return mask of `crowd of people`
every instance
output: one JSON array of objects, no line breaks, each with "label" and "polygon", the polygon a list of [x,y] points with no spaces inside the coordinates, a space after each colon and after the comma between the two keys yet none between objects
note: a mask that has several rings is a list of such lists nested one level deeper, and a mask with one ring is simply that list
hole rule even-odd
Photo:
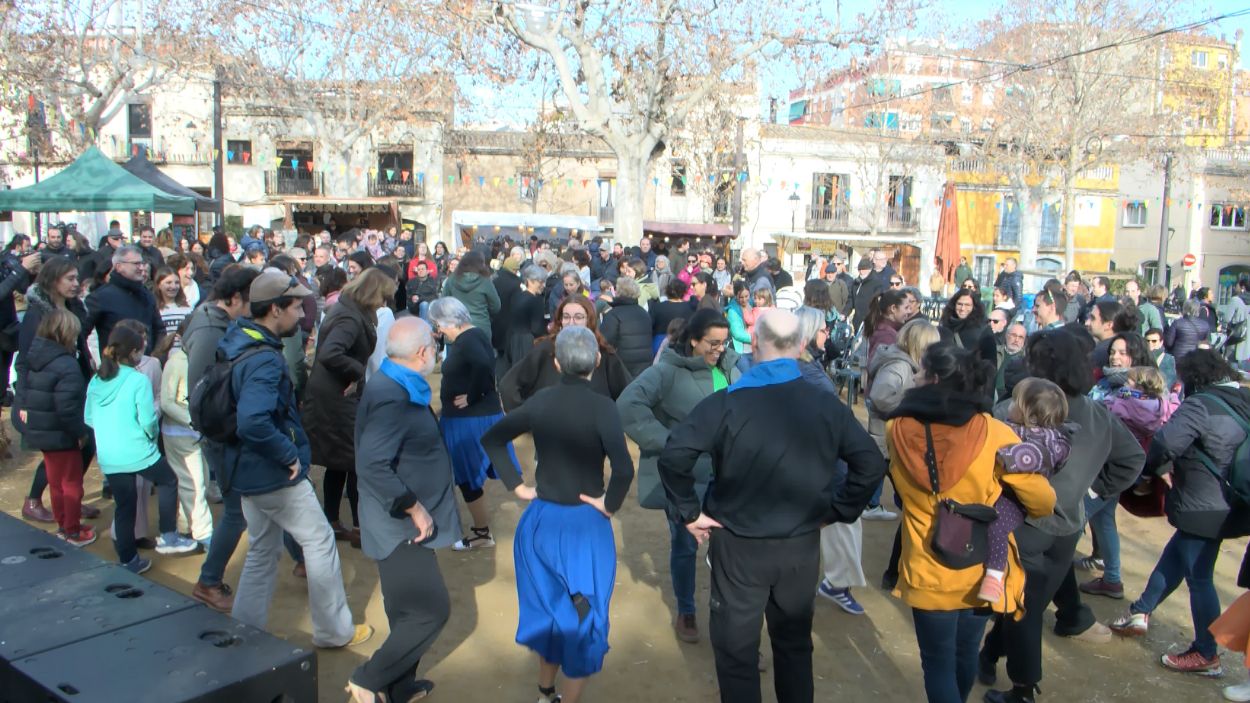
[{"label": "crowd of people", "polygon": [[[21,513],[79,547],[96,541],[99,509],[83,502],[83,476],[95,458],[115,506],[110,532],[119,563],[139,574],[159,555],[205,554],[192,597],[245,623],[265,627],[284,550],[307,583],[313,643],[328,648],[360,645],[374,632],[351,614],[340,567],[339,541],[376,561],[389,627],[387,639],[346,683],[355,701],[417,700],[434,687],[416,671],[453,612],[435,549],[471,552],[496,546],[485,482],[498,479],[526,507],[513,539],[519,611],[516,641],[538,656],[538,701],[576,703],[607,655],[617,548],[611,521],[635,483],[639,507],[661,512],[669,530],[673,636],[688,644],[702,640],[694,588],[702,543],[711,569],[710,637],[722,701],[760,701],[760,623],[767,620],[778,701],[812,701],[812,618],[818,597],[853,615],[866,615],[852,590],[864,587],[862,520],[899,521],[882,585],[911,607],[928,701],[965,701],[975,680],[993,685],[1002,658],[1012,687],[987,693],[990,702],[1033,702],[1042,678],[1043,614],[1055,602],[1057,635],[1095,643],[1147,632],[1151,612],[1185,580],[1192,606],[1194,643],[1161,659],[1172,670],[1213,675],[1222,671],[1217,645],[1250,633],[1250,606],[1222,619],[1212,574],[1222,539],[1250,534],[1250,516],[1237,491],[1250,436],[1250,393],[1240,384],[1250,351],[1245,335],[1250,279],[1220,313],[1205,287],[1168,315],[1167,290],[1130,283],[1117,295],[1106,277],[1050,279],[1029,296],[1015,260],[1007,259],[987,297],[964,265],[950,297],[932,280],[928,297],[904,279],[885,250],[872,250],[849,271],[847,254],[811,258],[800,280],[760,250],[743,249],[735,262],[684,237],[629,246],[596,239],[476,241],[430,247],[397,228],[285,236],[254,227],[238,239],[219,230],[206,243],[144,228],[130,244],[114,223],[95,249],[57,227],[38,245],[16,236],[0,261],[0,335],[15,373],[12,419],[24,446],[42,455]],[[1082,596],[1125,598],[1116,515],[1121,507],[1143,518],[1165,516],[1175,531],[1138,598],[1114,622],[1098,624]],[[858,369],[866,408],[865,424],[842,402],[830,372],[834,367]],[[250,543],[237,587],[224,583],[225,568],[246,529]],[[528,485],[511,441],[531,435],[537,466]],[[1250,685],[1226,688],[1228,700],[1250,701]],[[157,495],[157,532],[149,537],[148,504]],[[1088,524],[1095,551],[1076,555]],[[324,467],[319,497],[308,472]]]}]

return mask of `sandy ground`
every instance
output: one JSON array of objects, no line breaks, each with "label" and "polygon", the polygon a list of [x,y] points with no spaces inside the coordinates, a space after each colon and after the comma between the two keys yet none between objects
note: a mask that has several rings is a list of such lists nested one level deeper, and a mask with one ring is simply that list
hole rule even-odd
[{"label": "sandy ground", "polygon": [[[613,522],[620,558],[612,612],[611,649],[603,672],[588,686],[586,701],[716,701],[717,688],[711,648],[706,638],[709,572],[698,569],[698,619],[705,638],[698,645],[677,642],[669,625],[673,608],[668,565],[668,531],[660,512],[639,509],[633,492]],[[463,703],[535,700],[535,656],[514,643],[517,609],[511,539],[523,507],[495,481],[485,491],[494,508],[492,525],[498,547],[469,553],[439,552],[439,562],[451,593],[452,613],[446,628],[421,665],[420,674],[437,682],[433,699]],[[1157,663],[1161,653],[1187,645],[1191,637],[1187,592],[1183,586],[1155,614],[1150,635],[1143,641],[1118,641],[1099,646],[1059,639],[1048,631],[1044,637],[1045,678],[1041,685],[1044,701],[1219,701],[1221,686],[1247,679],[1239,654],[1225,653],[1225,679],[1218,681],[1168,672]],[[825,600],[818,598],[813,632],[816,700],[920,701],[924,700],[919,658],[907,607],[872,585],[855,591],[868,616],[850,617]],[[319,654],[319,688],[322,701],[346,700],[342,690],[348,674],[380,645],[388,631],[374,562],[340,541],[343,575],[354,614],[379,629],[372,641],[349,651],[324,651]],[[1163,520],[1139,520],[1119,511],[1128,597],[1136,597],[1171,531]],[[269,626],[271,632],[295,642],[311,644],[305,584],[290,574],[291,563],[284,557]],[[37,456],[22,453],[0,464],[0,510],[19,515]],[[155,566],[146,576],[189,595],[203,556],[163,557],[149,553]],[[896,523],[865,523],[863,563],[870,582],[876,584],[887,560]],[[1246,541],[1225,542],[1215,576],[1223,605],[1240,593],[1234,584]],[[87,476],[87,501],[105,512],[94,524],[107,527],[113,504],[100,498],[99,472],[93,468]],[[1104,622],[1124,610],[1128,602],[1088,596],[1088,601]],[[227,582],[236,584],[245,554],[246,536],[227,571]],[[525,438],[516,445],[527,475],[532,477],[533,447]],[[87,548],[105,559],[116,559],[107,538]],[[764,701],[773,700],[771,673],[763,674]],[[314,481],[320,486],[321,469],[314,468]],[[983,689],[978,686],[971,699],[980,700]]]}]

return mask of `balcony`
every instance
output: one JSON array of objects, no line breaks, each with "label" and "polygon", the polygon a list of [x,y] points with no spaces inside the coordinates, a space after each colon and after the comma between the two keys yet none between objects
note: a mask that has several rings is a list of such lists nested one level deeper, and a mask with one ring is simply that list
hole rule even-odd
[{"label": "balcony", "polygon": [[277,171],[267,171],[264,178],[265,192],[266,196],[319,195],[324,194],[324,180],[323,173],[319,171],[291,170],[284,169]]},{"label": "balcony", "polygon": [[199,148],[194,144],[179,144],[174,142],[172,146],[155,137],[135,137],[123,141],[111,136],[107,145],[100,146],[115,162],[125,162],[133,157],[141,154],[154,163],[161,164],[196,165],[211,165],[213,161],[212,148]]},{"label": "balcony", "polygon": [[805,223],[805,229],[810,232],[833,232],[849,230],[850,209],[844,205],[832,206],[817,205],[808,208]]},{"label": "balcony", "polygon": [[368,196],[373,197],[392,197],[414,199],[425,199],[423,180],[418,180],[414,177],[410,177],[408,183],[397,180],[387,180],[383,178],[369,178],[367,183],[368,187]]},{"label": "balcony", "polygon": [[918,214],[911,206],[891,206],[887,208],[886,219],[886,230],[903,231],[915,229],[918,225]]},{"label": "balcony", "polygon": [[614,215],[614,206],[610,205],[601,205],[599,208],[598,219],[600,224],[612,224],[615,222]]}]

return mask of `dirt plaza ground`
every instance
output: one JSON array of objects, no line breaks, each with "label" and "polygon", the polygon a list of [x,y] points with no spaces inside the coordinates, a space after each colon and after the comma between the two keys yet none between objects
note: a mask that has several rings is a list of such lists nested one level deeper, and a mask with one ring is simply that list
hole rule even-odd
[{"label": "dirt plaza ground", "polygon": [[[706,638],[709,571],[698,570],[699,625],[705,637],[698,645],[677,642],[670,624],[673,605],[668,569],[668,531],[660,512],[640,509],[632,494],[614,520],[619,562],[612,611],[611,649],[603,672],[588,687],[586,701],[639,702],[710,702],[718,699],[711,647]],[[514,643],[517,609],[511,540],[523,506],[495,481],[485,491],[494,508],[492,521],[497,547],[468,553],[440,550],[438,560],[451,594],[452,612],[446,628],[421,665],[420,674],[437,682],[431,700],[468,703],[535,700],[536,667],[533,655]],[[1156,612],[1148,638],[1094,645],[1060,639],[1047,632],[1044,638],[1045,676],[1040,700],[1072,702],[1135,701],[1217,701],[1222,685],[1247,679],[1239,654],[1225,652],[1225,676],[1222,682],[1164,671],[1157,659],[1170,648],[1187,646],[1191,636],[1187,592],[1183,586]],[[868,612],[863,618],[846,615],[830,602],[818,599],[813,630],[816,698],[823,701],[924,701],[919,658],[908,608],[872,584],[854,593]],[[339,542],[343,575],[353,613],[379,630],[372,640],[359,648],[318,653],[321,701],[347,700],[342,690],[349,673],[384,641],[386,624],[375,564],[345,542]],[[1120,512],[1126,592],[1136,597],[1171,531],[1163,520],[1139,520]],[[268,630],[291,641],[311,645],[305,583],[291,575],[291,562],[284,557]],[[0,509],[18,515],[37,457],[15,448],[16,457],[0,464]],[[149,553],[155,565],[145,576],[189,595],[204,556],[163,557]],[[896,523],[865,523],[863,561],[870,583],[876,584],[886,562]],[[1234,583],[1246,540],[1224,543],[1216,575],[1222,604],[1227,605],[1239,592]],[[87,475],[87,501],[105,512],[95,524],[106,530],[113,503],[101,499],[99,473],[94,467]],[[1090,596],[1088,601],[1103,622],[1117,615],[1128,603]],[[533,448],[526,437],[516,444],[527,476],[532,480]],[[236,584],[246,548],[246,536],[227,571],[227,582]],[[104,558],[116,559],[106,536],[87,549]],[[773,700],[771,672],[763,675],[764,701]],[[320,486],[321,468],[315,467],[313,479]],[[979,701],[984,689],[977,687],[971,699]]]}]

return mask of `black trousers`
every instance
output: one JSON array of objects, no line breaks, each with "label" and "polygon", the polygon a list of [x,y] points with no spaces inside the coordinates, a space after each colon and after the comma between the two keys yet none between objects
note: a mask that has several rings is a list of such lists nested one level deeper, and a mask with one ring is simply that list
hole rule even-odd
[{"label": "black trousers", "polygon": [[775,691],[778,703],[810,703],[814,699],[811,634],[814,606],[814,585],[819,579],[819,532],[792,538],[770,539],[740,538],[724,529],[713,530],[709,551],[712,566],[710,636],[713,648],[722,703],[759,703],[761,699],[758,665],[761,619],[766,619],[773,651]]},{"label": "black trousers", "polygon": [[[1005,656],[1007,660],[1007,674],[1014,685],[1034,685],[1042,681],[1042,646],[1043,616],[1049,604],[1069,577],[1078,597],[1074,608],[1068,600],[1060,611],[1058,630],[1064,625],[1063,619],[1068,618],[1068,627],[1075,627],[1083,607],[1091,621],[1094,616],[1080,603],[1072,567],[1072,561],[1081,532],[1061,537],[1052,536],[1026,524],[1014,531],[1021,560],[1026,576],[1024,598],[1024,614],[1020,620],[999,616],[985,641],[980,654],[983,660],[994,662]],[[1079,628],[1073,634],[1078,633],[1086,628]]]},{"label": "black trousers", "polygon": [[353,682],[371,691],[385,694],[388,700],[407,700],[411,694],[417,668],[421,658],[440,634],[450,614],[449,596],[433,550],[409,543],[402,543],[386,558],[378,562],[379,577],[389,628],[389,636],[370,659],[359,666],[350,677]]}]

